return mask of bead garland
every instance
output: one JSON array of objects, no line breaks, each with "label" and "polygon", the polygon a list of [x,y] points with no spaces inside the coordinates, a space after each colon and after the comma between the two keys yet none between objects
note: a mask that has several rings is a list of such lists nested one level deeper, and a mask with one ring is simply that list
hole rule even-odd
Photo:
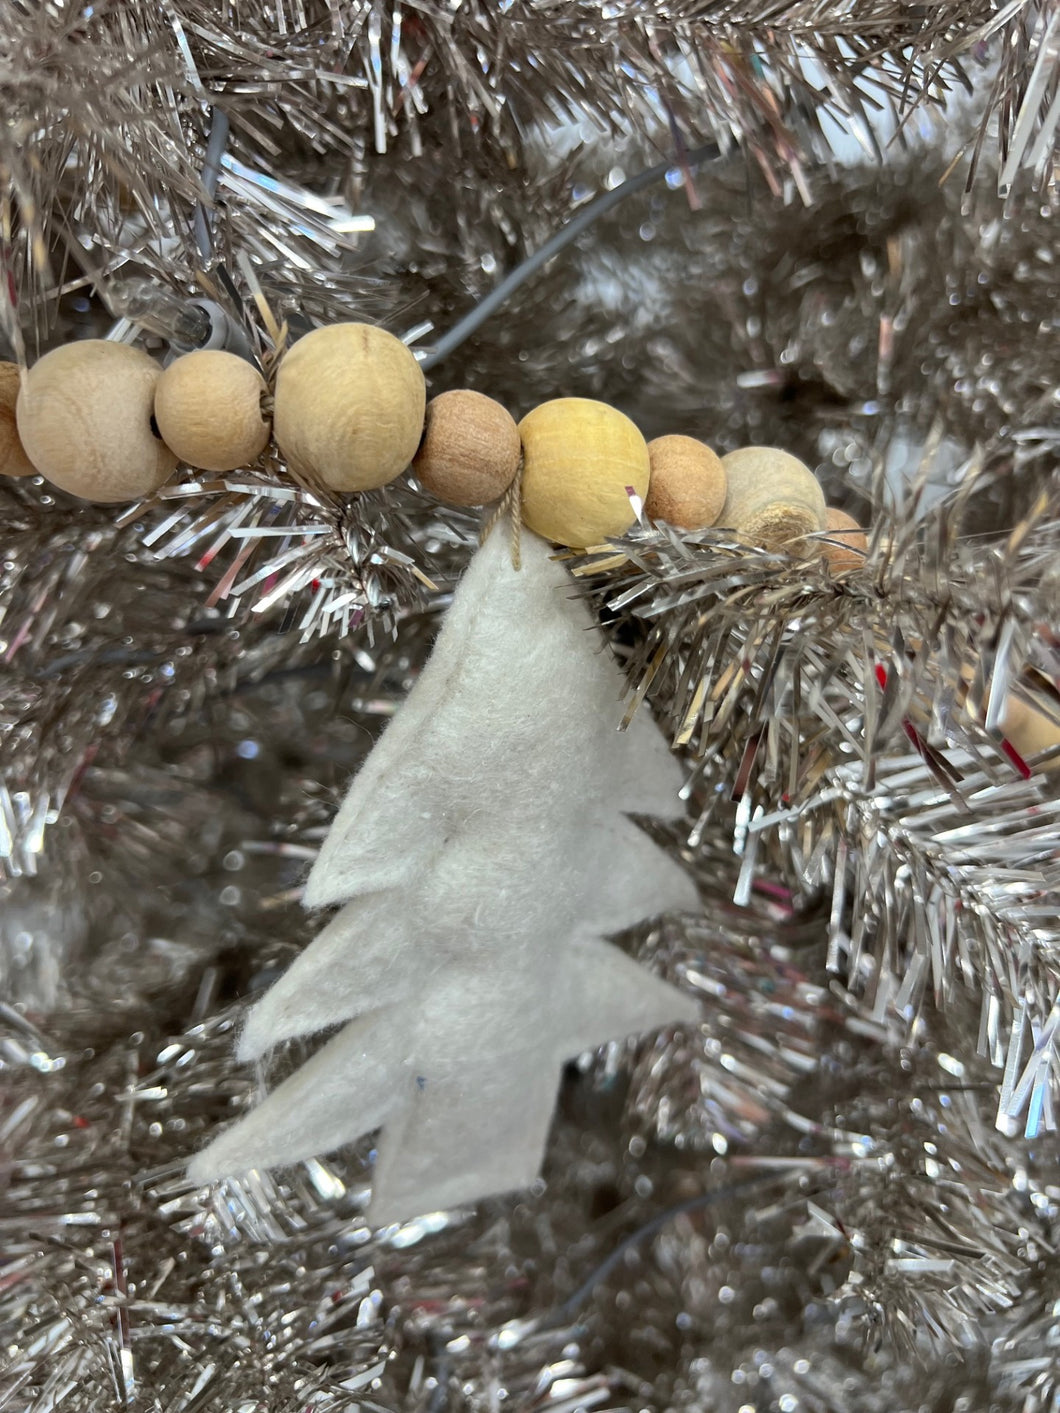
[{"label": "bead garland", "polygon": [[[261,373],[250,361],[223,350],[198,350],[178,356],[164,368],[136,347],[105,340],[80,340],[49,351],[28,371],[0,361],[0,476],[40,475],[71,495],[102,504],[137,500],[159,489],[180,464],[220,474],[252,464],[273,440],[288,464],[335,492],[348,493],[380,487],[410,468],[424,490],[450,505],[473,507],[497,502],[517,488],[523,523],[543,538],[568,548],[589,549],[628,531],[637,519],[634,496],[642,500],[647,517],[690,531],[717,526],[745,544],[819,559],[837,579],[863,566],[869,543],[862,527],[844,511],[828,505],[810,468],[785,451],[767,447],[740,448],[721,457],[694,437],[668,434],[647,443],[627,416],[602,402],[574,397],[548,400],[516,422],[502,405],[475,390],[453,390],[427,401],[425,379],[413,354],[397,338],[374,326],[352,323],[319,328],[296,341],[278,364],[273,400]],[[1056,744],[1056,724],[1010,694],[1001,726],[1025,756]]]},{"label": "bead garland", "polygon": [[868,545],[862,528],[844,512],[828,507],[814,474],[792,455],[773,448],[747,447],[720,457],[704,443],[683,435],[662,436],[648,444],[628,417],[602,402],[574,397],[553,399],[531,410],[518,425],[502,405],[473,390],[447,391],[427,402],[424,376],[413,354],[398,339],[373,325],[346,323],[316,329],[295,342],[279,362],[270,419],[266,383],[253,364],[229,352],[204,349],[179,356],[163,370],[141,350],[108,341],[84,340],[56,348],[21,375],[14,364],[0,364],[0,475],[40,474],[62,489],[96,503],[134,500],[159,488],[180,462],[204,471],[228,472],[256,461],[272,438],[288,464],[337,493],[357,492],[385,485],[410,467],[424,489],[444,502],[465,507],[485,505],[505,496],[518,477],[522,519],[530,529],[557,544],[584,550],[628,531],[637,520],[633,496],[643,501],[647,516],[686,530],[723,526],[739,539],[770,550],[820,554],[834,576],[860,566]]}]

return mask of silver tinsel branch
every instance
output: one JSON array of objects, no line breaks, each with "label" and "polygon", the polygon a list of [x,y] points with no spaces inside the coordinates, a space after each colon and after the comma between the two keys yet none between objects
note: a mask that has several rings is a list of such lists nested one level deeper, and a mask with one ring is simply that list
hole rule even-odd
[{"label": "silver tinsel branch", "polygon": [[[346,780],[415,679],[479,526],[401,482],[355,500],[331,499],[272,459],[225,478],[180,479],[126,514],[74,504],[40,484],[5,482],[0,628],[3,663],[0,926],[0,1405],[33,1413],[115,1406],[172,1413],[497,1409],[928,1410],[1054,1409],[1060,1396],[1055,1129],[1060,1031],[1055,756],[1024,761],[1000,726],[1009,693],[1059,719],[1058,615],[1052,170],[1060,26],[1053,4],[480,3],[45,4],[0,12],[6,337],[16,355],[109,327],[156,350],[191,293],[211,295],[270,366],[284,333],[341,317],[380,319],[423,349],[570,215],[666,151],[671,177],[620,204],[431,372],[431,387],[479,386],[520,412],[562,390],[620,404],[646,430],[784,446],[818,467],[830,498],[873,525],[866,567],[838,581],[819,567],[643,525],[606,554],[570,559],[629,673],[629,710],[653,710],[689,763],[687,823],[660,836],[694,871],[704,909],[620,940],[704,1003],[701,1028],[587,1055],[566,1073],[544,1178],[533,1191],[378,1233],[363,1221],[371,1145],[204,1194],[187,1188],[183,1160],[255,1097],[256,1079],[229,1058],[242,1008],[305,944],[298,890]],[[901,129],[883,167],[840,156],[835,114],[879,157],[885,115]],[[707,167],[687,157],[704,137],[734,152]]]},{"label": "silver tinsel branch", "polygon": [[[996,126],[1006,189],[1025,167],[1047,179],[1057,121],[1057,15],[1048,0],[1018,0],[1000,9],[990,0],[957,0],[921,8],[884,0],[837,6],[802,0],[687,0],[617,3],[401,3],[280,0],[271,6],[117,0],[70,3],[7,5],[0,16],[0,165],[6,210],[7,333],[15,344],[47,340],[55,298],[148,267],[168,284],[185,285],[216,253],[244,252],[288,282],[296,308],[309,305],[324,273],[339,276],[372,224],[362,204],[384,157],[410,162],[422,181],[442,150],[461,176],[445,186],[445,210],[465,256],[476,250],[470,228],[485,219],[503,231],[502,258],[524,240],[508,178],[536,128],[573,115],[614,133],[666,124],[678,148],[704,136],[743,143],[778,192],[785,173],[807,188],[809,163],[829,150],[828,115],[851,123],[868,149],[879,148],[875,119],[886,108],[907,124],[918,105],[939,103],[989,65],[992,86],[970,147],[977,153]],[[231,131],[222,152],[212,152],[207,139],[218,113]],[[221,210],[211,236],[202,206],[214,190]]]},{"label": "silver tinsel branch", "polygon": [[[892,1014],[915,1027],[928,1005],[945,1010],[961,985],[982,999],[977,1051],[1005,1071],[995,1122],[1002,1131],[1037,1138],[1055,1127],[1060,954],[1052,922],[1059,904],[1053,769],[1060,765],[1060,740],[1033,772],[1003,734],[1001,706],[1012,696],[1060,727],[1059,664],[1051,625],[1060,610],[1055,550],[1058,528],[1049,496],[1000,543],[968,536],[964,511],[1007,466],[960,467],[959,488],[923,515],[889,522],[879,494],[873,543],[862,569],[837,581],[819,564],[799,564],[701,536],[646,530],[620,551],[578,567],[615,629],[628,617],[643,627],[630,660],[630,715],[644,697],[656,699],[675,744],[692,755],[693,847],[722,828],[739,869],[731,894],[738,906],[751,904],[757,886],[788,885],[794,902],[828,898],[829,965],[880,1022]],[[1030,461],[1048,474],[1056,454],[1055,438],[1047,438]]]}]

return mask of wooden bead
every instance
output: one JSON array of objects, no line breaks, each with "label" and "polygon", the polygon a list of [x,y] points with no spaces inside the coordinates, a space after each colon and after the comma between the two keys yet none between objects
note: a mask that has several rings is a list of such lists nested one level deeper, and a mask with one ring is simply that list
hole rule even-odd
[{"label": "wooden bead", "polygon": [[480,506],[499,498],[508,488],[516,476],[521,450],[519,430],[507,410],[491,398],[472,390],[452,390],[438,395],[427,404],[423,439],[413,461],[413,470],[423,488],[441,500],[457,506]]},{"label": "wooden bead", "polygon": [[[1060,725],[1048,714],[1037,709],[1011,691],[1005,699],[1000,719],[998,724],[1003,735],[1025,761],[1040,753],[1060,745]],[[1051,771],[1060,769],[1060,757],[1046,763],[1043,768]]]},{"label": "wooden bead", "polygon": [[314,475],[331,489],[342,492],[362,491],[384,485],[405,470],[417,450],[423,427],[426,393],[424,377],[413,354],[393,335],[367,324],[347,323],[318,328],[296,342],[280,363],[275,387],[274,434],[283,455],[304,474]]},{"label": "wooden bead", "polygon": [[839,575],[862,567],[868,546],[867,537],[858,522],[845,512],[834,507],[826,507],[825,528],[829,539],[820,541],[821,552],[832,574]]},{"label": "wooden bead", "polygon": [[766,549],[791,553],[804,553],[803,536],[824,529],[826,508],[823,492],[813,473],[798,459],[781,450],[765,447],[748,447],[731,452],[722,458],[727,478],[726,500],[718,523],[735,531],[740,538]]},{"label": "wooden bead", "polygon": [[270,427],[262,412],[261,400],[268,388],[255,366],[233,354],[219,349],[194,351],[178,358],[162,371],[155,389],[154,410],[156,422],[163,439],[180,460],[193,467],[212,472],[228,472],[255,461],[268,443]]},{"label": "wooden bead", "polygon": [[22,477],[39,474],[26,455],[17,430],[15,409],[20,385],[20,375],[18,365],[10,362],[0,362],[0,475]]},{"label": "wooden bead", "polygon": [[[1060,744],[1060,725],[1051,714],[1036,707],[1014,690],[1010,690],[1003,700],[996,730],[1008,741],[1025,761]],[[990,693],[989,681],[983,694],[969,690],[966,703],[967,711],[984,725]],[[961,675],[970,690],[976,676],[974,665],[965,662],[961,669]],[[1060,770],[1060,756],[1043,764],[1042,769],[1050,771]],[[911,646],[916,650],[920,646],[915,641]]]},{"label": "wooden bead", "polygon": [[650,463],[650,482],[645,508],[649,517],[688,530],[704,528],[715,524],[725,504],[727,481],[724,465],[714,451],[698,440],[682,435],[665,435],[648,443]]},{"label": "wooden bead", "polygon": [[154,391],[160,373],[157,365],[144,351],[121,343],[99,340],[83,340],[61,346],[44,355],[27,373],[17,398],[17,427],[26,453],[37,470],[62,491],[99,503],[131,501],[155,491],[176,468],[176,457],[152,428]]},{"label": "wooden bead", "polygon": [[650,466],[647,445],[632,421],[607,404],[582,398],[561,398],[541,404],[518,424],[523,446],[522,516],[529,528],[543,537],[566,546],[585,548],[626,532],[636,518],[626,487],[641,498],[648,493]]}]

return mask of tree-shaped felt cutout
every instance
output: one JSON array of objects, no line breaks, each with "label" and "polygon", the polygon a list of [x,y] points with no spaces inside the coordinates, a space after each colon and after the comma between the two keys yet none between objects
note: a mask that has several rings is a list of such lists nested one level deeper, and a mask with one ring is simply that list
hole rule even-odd
[{"label": "tree-shaped felt cutout", "polygon": [[686,874],[627,817],[628,812],[671,819],[678,812],[681,769],[646,711],[620,732],[622,674],[566,572],[539,538],[524,533],[521,568],[514,569],[505,535],[495,531],[475,556],[456,593],[430,659],[406,701],[356,777],[307,882],[309,907],[342,906],[333,920],[251,1012],[240,1045],[240,1058],[253,1061],[284,1041],[344,1025],[305,1065],[192,1161],[191,1176],[199,1182],[321,1154],[381,1127],[370,1217],[381,1224],[527,1185],[538,1173],[563,1061],[605,1041],[696,1018],[697,1005],[602,939],[661,911],[693,908],[696,894]]}]

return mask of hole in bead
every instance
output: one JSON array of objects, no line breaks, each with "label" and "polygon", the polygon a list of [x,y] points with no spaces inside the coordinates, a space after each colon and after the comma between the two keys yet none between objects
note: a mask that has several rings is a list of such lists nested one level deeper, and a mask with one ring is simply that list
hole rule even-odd
[{"label": "hole in bead", "polygon": [[149,420],[149,424],[151,433],[155,438],[161,441],[162,440],[161,433],[154,414],[152,413]]}]

